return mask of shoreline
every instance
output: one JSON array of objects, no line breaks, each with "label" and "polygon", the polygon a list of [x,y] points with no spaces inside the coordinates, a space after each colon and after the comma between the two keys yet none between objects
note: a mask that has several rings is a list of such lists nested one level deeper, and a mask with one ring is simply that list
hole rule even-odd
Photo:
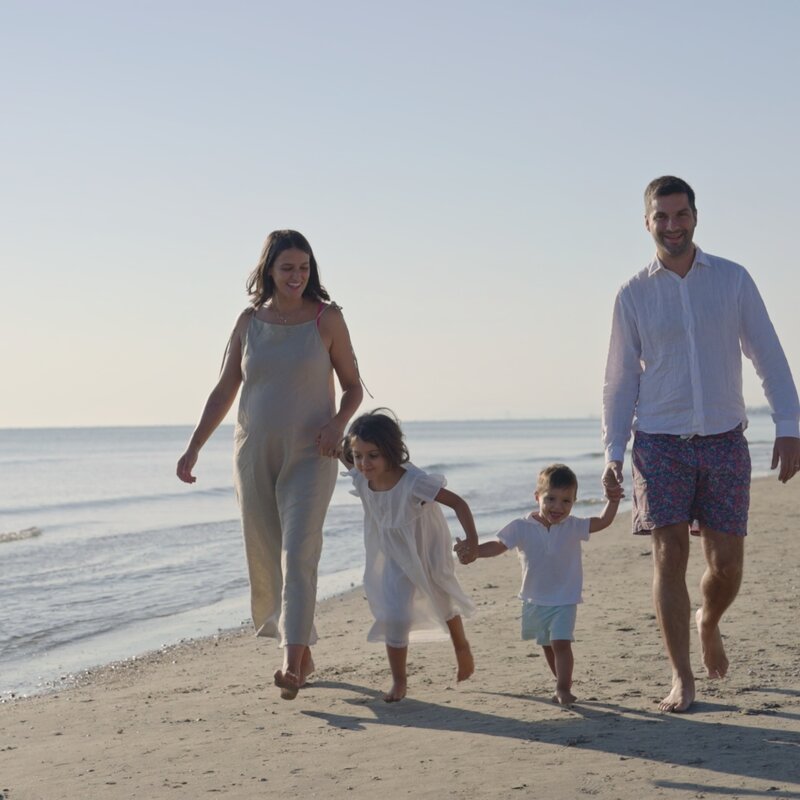
[{"label": "shoreline", "polygon": [[[191,640],[93,671],[66,688],[0,704],[0,792],[6,800],[49,800],[61,796],[122,800],[208,794],[259,799],[266,791],[325,797],[465,797],[594,795],[632,800],[648,797],[799,797],[800,643],[791,631],[800,604],[797,547],[798,491],[773,479],[755,481],[742,592],[724,620],[723,633],[732,664],[729,677],[719,682],[699,677],[699,647],[692,641],[692,657],[698,676],[698,701],[689,714],[659,715],[656,705],[668,690],[669,672],[650,602],[651,565],[649,540],[630,535],[630,513],[623,513],[608,530],[594,535],[584,548],[585,591],[576,629],[575,707],[569,710],[551,704],[552,681],[537,647],[519,639],[519,565],[511,553],[458,569],[459,578],[479,609],[465,625],[477,663],[474,677],[455,685],[450,642],[411,645],[409,652],[409,697],[390,705],[380,699],[390,680],[383,647],[365,642],[370,616],[360,587],[319,603],[317,621],[321,639],[313,651],[318,670],[294,702],[281,701],[270,677],[281,657],[273,640],[257,639],[245,628]],[[689,570],[690,593],[695,607],[703,557],[693,541]]]},{"label": "shoreline", "polygon": [[[199,641],[241,631],[244,635],[253,629],[249,616],[249,592],[238,597],[228,598],[212,606],[190,609],[168,617],[143,620],[121,630],[110,631],[60,647],[55,655],[45,653],[21,663],[9,662],[5,665],[6,686],[9,674],[32,674],[36,676],[0,691],[0,703],[48,694],[62,690],[90,675],[112,667],[116,669],[127,663],[148,658],[153,655],[193,641]],[[349,569],[327,576],[320,576],[320,583],[327,586],[318,604],[359,587],[353,579],[362,573],[360,569]],[[241,620],[238,624],[219,624],[222,620],[234,618]],[[94,655],[97,651],[107,656],[106,661]],[[202,631],[194,634],[184,632],[192,629]]]},{"label": "shoreline", "polygon": [[[72,476],[85,476],[63,486],[56,495],[44,497],[30,489],[58,479],[48,463],[35,457],[45,442],[22,436],[12,450],[29,467],[16,477],[9,475],[9,497],[22,498],[1,514],[0,541],[7,578],[0,591],[9,619],[0,634],[0,697],[35,694],[61,688],[72,673],[137,656],[189,638],[208,636],[237,627],[250,616],[241,534],[230,478],[230,450],[226,435],[206,452],[209,483],[201,492],[175,491],[171,454],[185,439],[169,425],[163,434],[115,436],[66,434],[53,443]],[[460,492],[475,492],[471,501],[481,533],[490,535],[523,509],[530,492],[528,447],[519,448],[521,434],[529,438],[543,459],[556,445],[580,473],[582,503],[574,513],[589,514],[600,500],[598,475],[603,454],[595,452],[597,431],[581,419],[555,433],[540,419],[521,426],[498,419],[489,426],[446,425],[447,456],[442,463],[440,439],[420,428],[414,452],[427,463],[443,470]],[[347,494],[346,482],[338,484],[328,516],[319,582],[319,599],[361,583],[363,576],[362,511]],[[110,472],[121,448],[133,452],[126,488],[88,489],[90,475]],[[765,469],[767,417],[759,425],[752,449],[755,474]],[[43,534],[18,543],[19,532],[34,525]],[[465,455],[483,447],[484,458],[479,465]],[[169,470],[156,466],[169,456]],[[4,542],[3,530],[14,534]],[[59,569],[47,568],[51,560]]]},{"label": "shoreline", "polygon": [[[138,621],[124,628],[112,630],[60,646],[55,652],[45,652],[31,658],[7,662],[2,666],[5,688],[0,688],[0,702],[52,693],[63,689],[85,673],[94,673],[108,666],[139,660],[157,652],[197,639],[209,638],[240,629],[247,631],[249,624],[249,593],[224,599],[213,605],[187,609],[167,617],[157,617]],[[352,567],[338,572],[320,576],[319,604],[361,586],[363,567]],[[630,501],[627,497],[623,502],[621,514],[629,514]],[[754,485],[769,478],[761,472],[753,480]],[[592,513],[590,505],[578,513]]]}]

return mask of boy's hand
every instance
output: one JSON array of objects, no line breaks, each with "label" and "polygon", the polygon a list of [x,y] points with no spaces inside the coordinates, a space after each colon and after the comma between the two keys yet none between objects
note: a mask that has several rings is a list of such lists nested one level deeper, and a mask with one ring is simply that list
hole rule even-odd
[{"label": "boy's hand", "polygon": [[612,502],[618,502],[625,496],[624,491],[621,485],[617,483],[617,484],[605,486],[605,497]]},{"label": "boy's hand", "polygon": [[467,541],[456,538],[456,542],[453,548],[457,555],[460,563],[465,565],[471,563],[477,559],[477,547],[471,544]]}]

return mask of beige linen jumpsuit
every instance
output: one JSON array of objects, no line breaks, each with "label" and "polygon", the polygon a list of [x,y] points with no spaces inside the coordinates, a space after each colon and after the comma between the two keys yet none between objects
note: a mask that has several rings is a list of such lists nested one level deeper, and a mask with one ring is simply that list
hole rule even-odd
[{"label": "beige linen jumpsuit", "polygon": [[235,488],[240,507],[251,590],[251,611],[257,635],[278,638],[281,646],[289,644],[312,645],[317,639],[313,621],[317,586],[317,570],[322,544],[322,526],[336,480],[336,460],[318,455],[316,438],[320,430],[335,415],[332,363],[318,331],[319,319],[296,325],[280,325],[263,322],[252,315],[243,337],[241,366],[243,381],[234,440]]}]

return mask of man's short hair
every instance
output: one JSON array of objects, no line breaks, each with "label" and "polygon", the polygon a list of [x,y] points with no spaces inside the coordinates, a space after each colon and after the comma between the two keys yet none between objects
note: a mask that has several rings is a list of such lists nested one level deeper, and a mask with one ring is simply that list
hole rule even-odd
[{"label": "man's short hair", "polygon": [[652,202],[655,197],[661,197],[676,194],[686,194],[688,198],[690,206],[695,215],[697,212],[695,201],[695,194],[692,188],[686,181],[674,176],[661,176],[651,181],[646,188],[644,193],[645,209],[646,214],[649,214]]}]

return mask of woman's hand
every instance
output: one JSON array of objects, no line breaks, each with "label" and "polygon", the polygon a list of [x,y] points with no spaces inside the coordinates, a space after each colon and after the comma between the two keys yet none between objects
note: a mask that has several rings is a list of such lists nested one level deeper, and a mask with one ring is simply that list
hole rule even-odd
[{"label": "woman's hand", "polygon": [[316,439],[319,455],[334,458],[338,458],[342,451],[342,444],[344,433],[344,427],[335,417],[320,430]]},{"label": "woman's hand", "polygon": [[190,484],[196,482],[196,477],[191,473],[197,461],[198,457],[198,452],[190,448],[181,456],[177,464],[176,475],[182,481]]}]

